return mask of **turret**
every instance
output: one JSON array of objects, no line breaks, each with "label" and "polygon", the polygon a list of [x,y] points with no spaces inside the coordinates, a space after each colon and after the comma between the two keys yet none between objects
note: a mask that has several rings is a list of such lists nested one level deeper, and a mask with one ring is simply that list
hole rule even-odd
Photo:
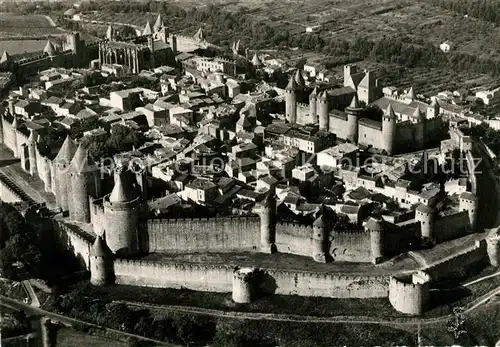
[{"label": "turret", "polygon": [[104,198],[104,213],[107,236],[107,242],[111,250],[119,256],[127,256],[137,254],[139,250],[138,223],[140,207],[140,200],[136,193],[131,176],[130,172],[117,169],[114,176],[115,180],[114,188],[111,193]]},{"label": "turret", "polygon": [[169,43],[171,47],[173,53],[176,54],[177,52],[177,36],[173,34],[171,34],[168,38]]},{"label": "turret", "polygon": [[54,182],[55,184],[53,188],[56,199],[57,205],[64,211],[68,211],[69,207],[69,195],[68,197],[70,183],[68,181],[67,170],[74,155],[76,151],[76,147],[74,143],[71,138],[67,136],[62,146],[57,155],[53,161],[54,169]]},{"label": "turret", "polygon": [[476,195],[470,192],[465,192],[460,195],[459,204],[459,211],[467,211],[469,216],[469,224],[472,230],[475,231],[477,224],[478,202]]},{"label": "turret", "polygon": [[90,250],[90,270],[91,276],[90,281],[92,285],[98,286],[102,286],[107,284],[111,284],[115,281],[114,268],[114,256],[107,244],[105,238],[98,235],[95,240],[95,241]]},{"label": "turret", "polygon": [[500,234],[498,230],[491,230],[486,238],[487,246],[487,251],[489,259],[491,266],[495,267],[499,267],[500,265]]},{"label": "turret", "polygon": [[37,167],[37,160],[36,156],[38,135],[35,131],[31,131],[28,140],[28,144],[29,166],[29,171],[31,176],[35,176],[38,172]]},{"label": "turret", "polygon": [[114,41],[115,39],[115,31],[111,24],[110,24],[107,29],[106,34],[106,39],[110,41]]},{"label": "turret", "polygon": [[164,27],[164,23],[161,14],[158,14],[158,15],[154,24],[153,27],[154,32],[158,32],[160,28]]},{"label": "turret", "polygon": [[383,220],[378,218],[370,217],[364,224],[365,231],[370,234],[371,252],[372,263],[377,264],[381,263],[385,255],[384,248],[384,233],[385,229]]},{"label": "turret", "polygon": [[193,37],[196,41],[200,42],[204,42],[205,40],[206,39],[203,31],[202,28],[199,28],[199,29],[195,34]]},{"label": "turret", "polygon": [[18,145],[18,138],[17,134],[18,130],[17,131],[18,125],[18,123],[16,115],[14,113],[13,117],[13,121],[11,125],[12,135],[12,148],[14,157],[19,158],[20,156]]},{"label": "turret", "polygon": [[44,48],[43,52],[50,57],[55,55],[55,49],[51,41],[49,40],[48,40]]},{"label": "turret", "polygon": [[437,101],[434,99],[431,103],[429,107],[427,107],[427,113],[426,117],[427,119],[431,119],[437,117],[440,113],[440,107]]},{"label": "turret", "polygon": [[12,66],[12,59],[6,50],[5,49],[0,59],[0,66],[4,69],[10,69]]},{"label": "turret", "polygon": [[318,106],[317,104],[319,119],[319,129],[324,131],[328,131],[329,129],[329,114],[328,95],[326,91],[323,91],[323,92],[319,94],[318,99]]},{"label": "turret", "polygon": [[425,117],[423,112],[421,112],[420,108],[417,106],[412,116],[416,124],[415,125],[415,133],[414,144],[413,148],[420,149],[420,148],[424,148],[425,144],[425,136],[426,132],[425,130],[426,126]]},{"label": "turret", "polygon": [[409,90],[407,94],[407,98],[412,101],[416,99],[416,96],[412,85]]},{"label": "turret", "polygon": [[315,262],[327,263],[327,260],[329,251],[328,250],[328,245],[329,241],[328,236],[328,227],[323,214],[314,221],[313,226],[313,236],[312,234],[313,252],[312,256]]},{"label": "turret", "polygon": [[146,36],[148,35],[152,35],[153,33],[153,29],[152,31],[151,25],[149,21],[150,20],[148,20],[143,30],[142,35]]},{"label": "turret", "polygon": [[357,66],[354,64],[348,64],[344,66],[344,86],[350,86],[350,77],[358,72],[357,70]]},{"label": "turret", "polygon": [[81,44],[80,40],[80,36],[79,32],[73,32],[68,35],[69,40],[69,46],[72,51],[74,54],[75,66],[79,66],[82,57],[81,56],[81,52],[80,48]]},{"label": "turret", "polygon": [[258,51],[257,53],[256,51],[251,61],[252,65],[257,69],[260,69],[263,65],[263,64],[258,55]]},{"label": "turret", "polygon": [[150,50],[150,70],[153,70],[155,67],[155,49],[154,38],[152,35],[148,37],[148,46]]},{"label": "turret", "polygon": [[396,131],[396,122],[397,118],[392,108],[391,104],[389,104],[385,113],[383,116],[382,128],[383,144],[383,148],[389,156],[394,154],[394,146]]},{"label": "turret", "polygon": [[420,222],[421,230],[421,237],[425,238],[434,239],[434,229],[435,215],[436,211],[434,207],[431,207],[423,204],[419,204],[415,211],[415,218],[416,222]]},{"label": "turret", "polygon": [[349,106],[345,110],[347,114],[348,122],[347,127],[348,125],[347,140],[352,143],[357,144],[358,142],[359,125],[358,122],[360,114],[362,110],[360,106],[357,94],[355,94]]},{"label": "turret", "polygon": [[236,267],[233,272],[232,291],[232,298],[234,302],[239,303],[250,303],[257,297],[258,293],[260,274],[260,270],[253,268],[242,268]]},{"label": "turret", "polygon": [[90,223],[90,212],[89,195],[95,198],[100,196],[101,187],[100,182],[99,171],[97,167],[91,163],[86,150],[81,144],[75,154],[68,169],[68,182],[71,188],[69,191],[69,210],[71,219],[79,222]]},{"label": "turret", "polygon": [[317,111],[317,103],[318,89],[319,88],[315,87],[309,96],[309,114],[310,118],[312,118],[315,124],[318,124],[319,122]]},{"label": "turret", "polygon": [[276,235],[276,202],[273,189],[271,189],[266,197],[260,204],[260,244],[261,252],[266,253],[275,253],[276,251],[275,239]]},{"label": "turret", "polygon": [[297,69],[294,75],[294,78],[296,83],[299,90],[303,90],[305,87],[305,82],[304,78],[300,69]]},{"label": "turret", "polygon": [[294,124],[296,123],[297,111],[297,91],[298,87],[296,82],[293,76],[290,79],[288,84],[285,89],[285,116],[289,123]]}]

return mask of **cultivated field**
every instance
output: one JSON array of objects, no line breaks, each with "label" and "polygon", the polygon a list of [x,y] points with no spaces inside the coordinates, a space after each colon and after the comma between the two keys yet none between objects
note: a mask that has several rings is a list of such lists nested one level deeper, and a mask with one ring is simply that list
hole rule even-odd
[{"label": "cultivated field", "polygon": [[[468,53],[500,57],[496,44],[491,44],[500,41],[500,28],[491,23],[469,17],[464,17],[453,12],[415,0],[279,0],[268,1],[254,0],[206,0],[202,2],[195,0],[181,0],[173,3],[195,6],[223,5],[224,10],[231,12],[242,12],[270,25],[285,27],[290,31],[304,31],[307,26],[322,25],[320,30],[340,39],[352,39],[361,36],[373,39],[381,38],[385,35],[400,34],[437,45],[447,40],[454,41],[454,49]],[[140,20],[131,18],[131,22]],[[143,25],[143,21],[138,24]]]},{"label": "cultivated field", "polygon": [[14,55],[33,52],[42,51],[47,41],[45,40],[10,40],[2,41],[0,40],[0,53],[1,55],[5,49],[10,55]]},{"label": "cultivated field", "polygon": [[47,17],[40,15],[22,15],[7,13],[0,13],[0,38],[11,37],[36,37],[62,34],[61,30],[56,27]]}]

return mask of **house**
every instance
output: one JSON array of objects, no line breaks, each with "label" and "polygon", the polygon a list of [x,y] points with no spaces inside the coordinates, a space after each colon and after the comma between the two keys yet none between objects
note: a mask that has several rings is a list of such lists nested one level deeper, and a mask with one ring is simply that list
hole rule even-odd
[{"label": "house", "polygon": [[194,202],[201,205],[205,205],[213,201],[217,197],[218,193],[218,189],[217,185],[205,179],[198,178],[186,185],[184,192],[186,199]]},{"label": "house", "polygon": [[317,165],[323,169],[332,169],[340,166],[343,164],[349,165],[354,165],[358,148],[356,145],[349,143],[343,143],[336,146],[326,149],[322,151],[317,154]]},{"label": "house", "polygon": [[442,52],[443,51],[444,53],[448,53],[451,49],[453,46],[453,42],[449,41],[445,41],[439,46]]}]

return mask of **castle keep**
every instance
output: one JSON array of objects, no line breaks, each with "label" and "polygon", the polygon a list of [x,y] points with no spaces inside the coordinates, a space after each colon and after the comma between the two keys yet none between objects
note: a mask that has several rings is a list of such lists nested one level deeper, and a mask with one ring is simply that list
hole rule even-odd
[{"label": "castle keep", "polygon": [[[309,105],[298,102],[306,91],[304,80],[299,69],[291,78],[285,89],[285,119],[292,124],[317,124],[320,130],[335,134],[337,138],[342,139],[361,146],[372,147],[390,155],[423,149],[429,146],[432,139],[441,138],[443,125],[439,106],[435,101],[429,105],[417,100],[414,92],[411,88],[408,93],[402,96],[393,94],[390,88],[382,89],[379,82],[370,71],[360,72],[355,65],[347,65],[344,69],[344,86],[339,89],[331,89],[319,90],[316,86],[309,95]],[[376,106],[384,111],[381,121],[362,116],[363,105],[369,105]]]}]

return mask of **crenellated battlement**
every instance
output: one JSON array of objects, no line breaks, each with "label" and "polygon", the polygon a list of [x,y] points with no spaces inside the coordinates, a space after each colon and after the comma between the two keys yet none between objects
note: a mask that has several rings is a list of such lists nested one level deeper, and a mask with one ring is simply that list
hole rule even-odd
[{"label": "crenellated battlement", "polygon": [[240,220],[245,221],[243,220],[251,221],[260,220],[259,216],[230,216],[228,217],[218,217],[196,218],[184,218],[162,219],[149,219],[147,223],[154,224],[160,224],[177,223],[210,222],[218,222],[231,221]]}]

